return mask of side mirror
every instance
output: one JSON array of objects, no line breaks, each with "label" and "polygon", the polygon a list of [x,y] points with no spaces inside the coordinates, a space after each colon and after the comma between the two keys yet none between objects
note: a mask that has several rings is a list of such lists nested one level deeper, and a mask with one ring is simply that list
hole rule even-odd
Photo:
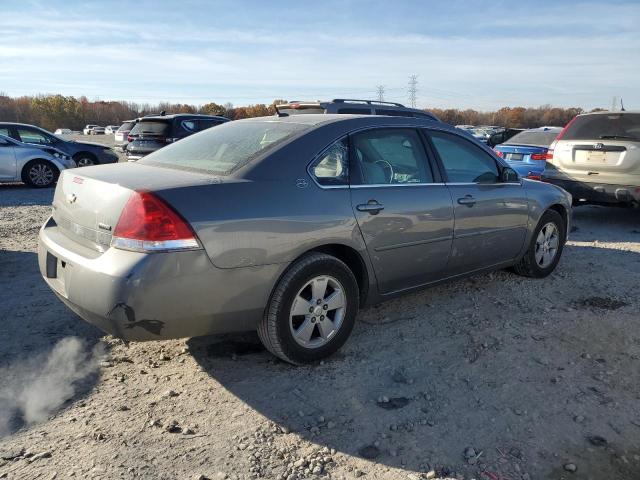
[{"label": "side mirror", "polygon": [[503,139],[503,135],[502,132],[491,135],[488,141],[488,145],[492,147],[502,143]]},{"label": "side mirror", "polygon": [[519,182],[520,178],[517,172],[511,168],[509,167],[505,167],[502,169],[501,176],[501,182],[504,183],[512,183]]}]

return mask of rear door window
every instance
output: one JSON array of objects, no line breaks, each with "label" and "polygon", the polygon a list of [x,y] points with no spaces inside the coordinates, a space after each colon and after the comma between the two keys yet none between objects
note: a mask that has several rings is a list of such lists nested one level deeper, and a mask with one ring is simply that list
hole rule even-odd
[{"label": "rear door window", "polygon": [[427,131],[445,169],[449,183],[496,183],[500,180],[498,167],[494,159],[471,141],[465,139],[453,134],[439,131]]},{"label": "rear door window", "polygon": [[359,183],[367,185],[382,184],[392,184],[433,183],[433,178],[422,142],[415,129],[387,128],[385,129],[376,129],[354,134],[351,139],[352,145],[352,163],[357,172],[353,179],[354,183]]},{"label": "rear door window", "polygon": [[634,113],[617,112],[608,114],[594,114],[577,116],[568,127],[561,140],[594,140],[603,139],[640,141],[640,114]]}]

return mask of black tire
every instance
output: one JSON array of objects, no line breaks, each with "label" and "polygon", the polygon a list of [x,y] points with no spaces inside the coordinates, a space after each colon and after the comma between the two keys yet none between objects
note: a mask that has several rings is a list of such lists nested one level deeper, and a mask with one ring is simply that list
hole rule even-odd
[{"label": "black tire", "polygon": [[[262,319],[258,327],[258,334],[265,347],[276,356],[285,361],[294,364],[302,364],[317,361],[334,353],[346,342],[354,326],[359,303],[359,288],[355,277],[347,265],[335,257],[326,254],[314,252],[303,256],[292,265],[279,281],[272,294]],[[301,289],[309,282],[315,278],[324,275],[332,277],[338,281],[343,289],[346,302],[341,325],[336,329],[337,333],[323,345],[315,348],[307,348],[299,344],[294,338],[290,325],[290,315],[293,302]]]},{"label": "black tire", "polygon": [[98,163],[97,159],[91,154],[83,152],[77,154],[73,157],[75,162],[78,167],[83,167],[88,166],[97,165]]},{"label": "black tire", "polygon": [[[522,259],[514,267],[514,271],[520,275],[535,278],[544,278],[553,272],[557,265],[561,257],[566,237],[566,225],[564,220],[560,214],[553,210],[548,210],[542,216],[535,229],[531,239],[530,245]],[[544,267],[540,266],[536,260],[535,256],[536,252],[536,241],[541,230],[550,223],[553,223],[559,233],[559,238],[557,250],[555,256],[550,264]]]},{"label": "black tire", "polygon": [[22,181],[28,185],[35,188],[50,188],[55,184],[59,176],[59,171],[55,165],[45,160],[32,160],[25,165],[21,174]]}]

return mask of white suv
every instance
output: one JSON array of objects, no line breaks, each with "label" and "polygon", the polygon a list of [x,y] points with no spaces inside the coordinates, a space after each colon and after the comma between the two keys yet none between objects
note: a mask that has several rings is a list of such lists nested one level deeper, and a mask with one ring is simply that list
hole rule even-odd
[{"label": "white suv", "polygon": [[543,180],[560,186],[573,195],[574,203],[613,204],[640,205],[640,112],[624,112],[600,112],[578,115],[564,128],[550,147],[550,158],[542,176]]}]

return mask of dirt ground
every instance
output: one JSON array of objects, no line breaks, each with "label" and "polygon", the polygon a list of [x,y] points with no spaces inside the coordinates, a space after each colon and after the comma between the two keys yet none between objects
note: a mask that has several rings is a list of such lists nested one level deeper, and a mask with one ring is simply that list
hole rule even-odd
[{"label": "dirt ground", "polygon": [[[340,353],[320,364],[297,368],[276,360],[261,348],[255,335],[129,344],[105,336],[67,310],[48,289],[37,271],[37,230],[48,215],[52,193],[9,184],[0,190],[0,403],[24,399],[35,380],[58,364],[52,352],[71,336],[81,340],[84,352],[75,367],[88,366],[83,373],[44,383],[34,401],[51,402],[40,422],[27,414],[33,407],[5,408],[5,437],[0,440],[0,478],[17,479],[89,478],[220,479],[413,479],[441,477],[492,480],[561,479],[639,479],[640,475],[640,335],[638,287],[640,280],[640,211],[583,206],[574,210],[574,229],[557,271],[545,280],[531,280],[502,271],[440,286],[361,311],[353,335]],[[107,355],[93,367],[90,350],[103,344]],[[57,391],[71,377],[74,391]]]}]

